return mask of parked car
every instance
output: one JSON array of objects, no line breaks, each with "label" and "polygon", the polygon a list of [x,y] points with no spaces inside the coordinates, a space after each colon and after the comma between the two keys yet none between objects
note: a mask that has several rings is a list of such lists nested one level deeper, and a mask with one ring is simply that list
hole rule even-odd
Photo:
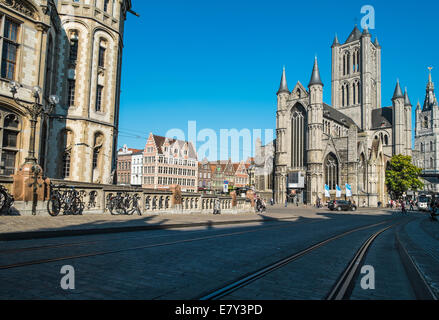
[{"label": "parked car", "polygon": [[357,206],[350,201],[338,200],[334,201],[331,201],[328,206],[328,208],[332,211],[355,211],[357,210]]}]

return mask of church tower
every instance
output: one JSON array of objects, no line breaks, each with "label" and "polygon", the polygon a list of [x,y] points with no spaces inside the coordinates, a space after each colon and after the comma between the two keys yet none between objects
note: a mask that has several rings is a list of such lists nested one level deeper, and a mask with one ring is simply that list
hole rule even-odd
[{"label": "church tower", "polygon": [[309,98],[308,117],[307,130],[308,134],[307,153],[307,189],[307,201],[312,204],[316,203],[317,198],[323,199],[323,163],[322,165],[323,149],[322,143],[323,137],[323,82],[321,81],[317,58],[316,57],[311,78],[308,88],[309,88]]},{"label": "church tower", "polygon": [[372,110],[381,108],[381,48],[377,39],[372,43],[370,34],[366,28],[362,33],[356,25],[344,44],[340,44],[336,35],[332,47],[332,105],[354,120],[357,125],[363,130],[369,130],[372,126],[370,115]]}]

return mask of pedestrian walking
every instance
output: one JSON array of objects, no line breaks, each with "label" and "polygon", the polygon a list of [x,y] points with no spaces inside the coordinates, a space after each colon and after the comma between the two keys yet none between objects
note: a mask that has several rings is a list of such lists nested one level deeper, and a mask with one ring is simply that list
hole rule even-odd
[{"label": "pedestrian walking", "polygon": [[405,201],[401,201],[401,210],[403,214],[406,214],[407,213],[406,209],[406,205]]}]

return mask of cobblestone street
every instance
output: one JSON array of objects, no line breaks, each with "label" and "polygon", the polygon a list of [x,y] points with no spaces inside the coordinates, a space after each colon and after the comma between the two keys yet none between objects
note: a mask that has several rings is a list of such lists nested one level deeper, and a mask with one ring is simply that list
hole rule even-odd
[{"label": "cobblestone street", "polygon": [[[32,217],[0,217],[2,234],[26,231],[57,230],[61,233],[72,228],[79,230],[122,226],[155,225],[170,225],[172,229],[114,232],[107,234],[88,234],[65,237],[57,233],[56,237],[0,242],[0,299],[157,299],[161,300],[186,299],[197,299],[208,293],[324,240],[337,237],[324,245],[228,295],[224,299],[274,299],[285,300],[308,299],[324,299],[363,242],[381,227],[399,223],[404,244],[434,290],[436,290],[439,273],[437,269],[438,241],[430,235],[439,233],[439,225],[431,221],[424,213],[410,213],[408,218],[398,212],[382,210],[361,210],[357,213],[298,208],[270,208],[266,215],[231,215],[209,216],[194,215],[178,216],[172,215],[118,218],[98,216],[46,218],[47,226],[42,217],[32,221]],[[372,265],[376,272],[376,290],[362,290],[358,276],[351,299],[417,299],[394,245],[395,226],[377,237],[365,257],[364,264]],[[60,271],[64,265],[73,266],[75,273],[75,290],[64,291],[59,284],[63,276]],[[206,223],[190,227],[190,223]]]}]

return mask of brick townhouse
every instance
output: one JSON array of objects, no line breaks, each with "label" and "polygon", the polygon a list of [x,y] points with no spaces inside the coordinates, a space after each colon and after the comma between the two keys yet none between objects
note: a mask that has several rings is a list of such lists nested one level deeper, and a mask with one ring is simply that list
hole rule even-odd
[{"label": "brick townhouse", "polygon": [[117,185],[131,185],[132,162],[132,156],[137,153],[143,150],[135,149],[129,148],[125,145],[118,151],[117,164]]}]

